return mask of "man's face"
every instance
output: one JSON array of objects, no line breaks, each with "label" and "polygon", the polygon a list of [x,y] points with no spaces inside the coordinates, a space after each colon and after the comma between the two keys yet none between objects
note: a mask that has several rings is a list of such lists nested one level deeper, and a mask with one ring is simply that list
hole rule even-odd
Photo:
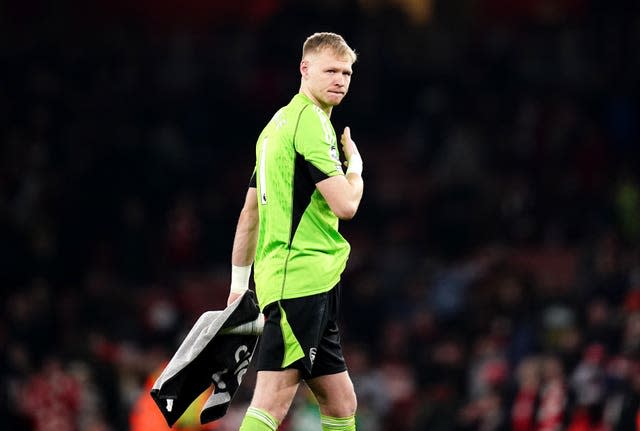
[{"label": "man's face", "polygon": [[302,78],[302,87],[306,94],[312,98],[323,110],[330,112],[331,108],[339,104],[347,93],[352,75],[352,63],[349,57],[338,56],[331,49],[325,49],[320,52],[307,55],[302,61],[300,67]]}]

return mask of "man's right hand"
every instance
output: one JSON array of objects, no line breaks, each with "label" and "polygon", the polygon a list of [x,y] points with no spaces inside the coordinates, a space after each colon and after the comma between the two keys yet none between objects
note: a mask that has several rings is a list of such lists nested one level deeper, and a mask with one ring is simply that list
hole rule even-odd
[{"label": "man's right hand", "polygon": [[357,173],[361,175],[362,171],[362,160],[357,147],[354,141],[352,140],[349,127],[345,127],[345,128],[341,137],[341,142],[344,155],[346,159],[346,166],[352,168],[347,170],[349,172],[353,172]]},{"label": "man's right hand", "polygon": [[352,140],[349,126],[345,127],[340,139],[342,146],[343,153],[348,163],[351,158],[352,154],[358,154],[358,150],[356,145],[354,141]]}]

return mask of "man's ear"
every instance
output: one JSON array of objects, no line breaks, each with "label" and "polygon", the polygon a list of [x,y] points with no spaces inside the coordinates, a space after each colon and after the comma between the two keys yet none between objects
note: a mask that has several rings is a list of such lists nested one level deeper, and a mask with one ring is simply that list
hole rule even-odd
[{"label": "man's ear", "polygon": [[308,74],[309,64],[308,60],[304,59],[303,59],[300,64],[300,72],[302,77],[305,78],[306,78]]}]

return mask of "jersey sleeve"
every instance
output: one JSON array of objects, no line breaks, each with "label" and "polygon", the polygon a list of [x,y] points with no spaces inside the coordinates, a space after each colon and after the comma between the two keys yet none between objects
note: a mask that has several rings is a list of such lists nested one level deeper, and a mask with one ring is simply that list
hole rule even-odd
[{"label": "jersey sleeve", "polygon": [[316,183],[330,177],[344,174],[340,160],[337,146],[335,132],[327,116],[317,108],[309,104],[301,113],[294,137],[294,145],[296,152],[304,158],[308,165],[311,176]]}]

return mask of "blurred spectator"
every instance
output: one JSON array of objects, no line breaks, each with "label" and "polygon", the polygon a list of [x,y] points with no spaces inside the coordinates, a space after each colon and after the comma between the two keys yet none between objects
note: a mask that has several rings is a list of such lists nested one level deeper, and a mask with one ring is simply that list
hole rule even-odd
[{"label": "blurred spectator", "polygon": [[569,395],[564,367],[561,361],[556,357],[549,355],[542,359],[542,377],[539,406],[537,411],[536,426],[536,431],[553,431],[561,429],[565,427],[568,420],[569,413]]},{"label": "blurred spectator", "polygon": [[541,365],[539,357],[526,357],[517,366],[515,377],[515,393],[513,397],[510,413],[510,428],[514,431],[534,431],[536,428],[537,416],[537,409],[539,401],[539,393],[541,382]]},{"label": "blurred spectator", "polygon": [[46,358],[40,371],[30,376],[20,389],[16,401],[23,414],[29,418],[35,431],[55,430],[60,431],[72,431],[76,429],[76,422],[80,414],[81,385],[67,371],[63,369],[59,359],[55,358]]}]

